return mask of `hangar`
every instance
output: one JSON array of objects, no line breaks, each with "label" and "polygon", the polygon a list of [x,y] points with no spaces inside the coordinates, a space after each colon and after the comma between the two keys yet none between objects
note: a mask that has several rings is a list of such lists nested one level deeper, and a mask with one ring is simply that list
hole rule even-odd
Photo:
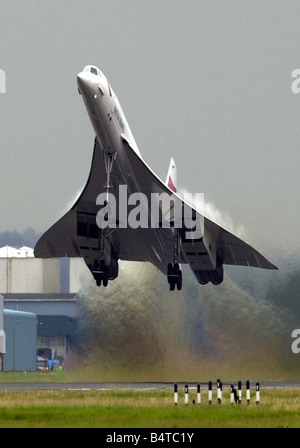
[{"label": "hangar", "polygon": [[4,309],[9,310],[20,311],[30,313],[35,313],[36,317],[37,335],[37,344],[38,348],[52,348],[58,356],[63,356],[68,352],[71,341],[76,332],[78,316],[79,314],[76,296],[75,294],[32,294],[28,293],[20,294],[3,294],[4,300]]},{"label": "hangar", "polygon": [[36,371],[37,333],[37,319],[36,314],[29,312],[16,311],[3,309],[3,297],[0,295],[0,371]]},{"label": "hangar", "polygon": [[[25,246],[18,248],[6,246],[0,248],[0,292],[4,299],[4,310],[13,312],[32,313],[36,316],[36,348],[50,348],[56,356],[64,357],[68,351],[76,330],[79,313],[77,301],[77,292],[80,288],[80,269],[75,261],[74,265],[64,260],[54,259],[44,260],[34,258],[33,249]],[[0,334],[0,352],[1,350],[1,332]],[[3,334],[2,339],[2,346],[5,338]],[[8,344],[7,336],[6,334],[6,344]],[[70,274],[71,268],[74,273]]]}]

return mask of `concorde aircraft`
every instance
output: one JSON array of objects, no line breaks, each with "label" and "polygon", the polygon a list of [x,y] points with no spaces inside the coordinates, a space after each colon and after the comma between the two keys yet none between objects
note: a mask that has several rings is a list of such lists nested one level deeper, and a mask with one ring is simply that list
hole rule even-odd
[{"label": "concorde aircraft", "polygon": [[[150,262],[166,275],[170,290],[182,290],[182,264],[188,264],[201,286],[210,283],[218,285],[224,280],[224,264],[271,269],[278,269],[247,243],[214,222],[177,195],[176,166],[172,158],[165,183],[159,179],[142,158],[119,102],[106,77],[96,66],[86,66],[77,77],[78,91],[82,97],[95,133],[94,150],[90,174],[84,190],[72,208],[40,238],[35,248],[35,256],[39,258],[68,257],[82,257],[90,270],[98,286],[107,286],[108,282],[117,278],[119,271],[119,260]],[[142,194],[146,201],[136,200],[136,218],[149,210],[147,226],[141,219],[139,225],[130,225],[124,222],[124,211],[126,218],[135,202],[128,201],[124,209],[124,196],[121,197],[121,186],[126,194],[126,198],[139,198]],[[150,220],[153,194],[175,199],[168,202],[169,210],[163,209],[162,201],[158,202],[159,215],[156,221]],[[194,224],[201,221],[201,233],[193,236],[191,230]],[[185,209],[185,213],[179,213],[179,219],[175,217],[175,211]],[[176,201],[181,207],[175,206]],[[98,219],[100,213],[103,219]],[[104,195],[106,200],[100,199]]]}]

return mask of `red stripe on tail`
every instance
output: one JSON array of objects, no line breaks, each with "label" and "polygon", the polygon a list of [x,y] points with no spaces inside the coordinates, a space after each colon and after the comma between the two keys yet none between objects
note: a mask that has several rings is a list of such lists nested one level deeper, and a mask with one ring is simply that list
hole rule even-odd
[{"label": "red stripe on tail", "polygon": [[168,185],[168,186],[173,192],[177,193],[177,190],[172,180],[171,176],[169,176]]}]

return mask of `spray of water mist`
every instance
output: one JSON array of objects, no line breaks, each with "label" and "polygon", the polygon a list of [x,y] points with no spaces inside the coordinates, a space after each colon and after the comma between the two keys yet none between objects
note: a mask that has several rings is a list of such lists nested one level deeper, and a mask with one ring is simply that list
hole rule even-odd
[{"label": "spray of water mist", "polygon": [[212,379],[218,376],[229,380],[241,378],[281,379],[294,377],[298,374],[295,356],[291,352],[291,329],[295,328],[292,317],[267,302],[257,300],[241,290],[227,277],[222,285],[218,287],[210,285],[203,287],[199,286],[188,268],[184,269],[184,291],[172,293],[168,291],[165,277],[151,265],[146,263],[130,263],[122,262],[120,266],[119,278],[110,284],[107,289],[98,289],[93,281],[84,283],[79,295],[80,315],[79,328],[75,348],[79,365],[87,367],[84,374],[95,379],[110,380],[194,381]]}]

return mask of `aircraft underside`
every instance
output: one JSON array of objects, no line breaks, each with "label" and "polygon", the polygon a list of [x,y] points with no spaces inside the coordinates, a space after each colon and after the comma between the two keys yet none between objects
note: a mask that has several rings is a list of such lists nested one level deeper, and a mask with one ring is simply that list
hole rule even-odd
[{"label": "aircraft underside", "polygon": [[[119,260],[150,262],[166,275],[170,291],[182,289],[182,264],[188,264],[201,286],[210,283],[218,285],[224,280],[224,264],[240,266],[250,266],[267,269],[278,269],[251,246],[201,213],[182,198],[178,196],[172,175],[174,168],[171,162],[166,183],[159,179],[142,158],[117,98],[103,73],[94,66],[87,66],[77,77],[79,92],[83,99],[96,136],[90,174],[85,187],[79,198],[72,208],[41,237],[35,248],[35,256],[39,258],[68,257],[82,257],[90,270],[98,286],[107,286],[109,282],[117,278],[119,273]],[[124,225],[124,220],[127,224],[128,213],[122,214],[121,210],[126,202],[121,197],[121,186],[128,196],[142,195],[146,202],[143,211],[149,210],[151,217],[147,225]],[[175,202],[166,209],[161,205],[160,212],[163,219],[159,216],[153,225],[151,208],[153,196],[157,194],[175,198]],[[108,211],[106,225],[99,225],[98,215],[102,208],[112,207],[114,200],[118,204],[115,224],[111,224]],[[201,232],[197,237],[191,238],[191,223],[200,222]],[[179,222],[175,217],[178,204],[181,211],[184,210],[184,217],[180,216]],[[163,225],[166,210],[170,218],[169,227]],[[106,200],[98,202],[98,198],[103,194]]]},{"label": "aircraft underside", "polygon": [[[178,229],[171,227],[166,229],[162,227],[142,229],[119,228],[118,222],[115,228],[108,227],[104,229],[98,228],[96,220],[96,213],[84,213],[81,208],[76,214],[77,220],[77,240],[80,252],[93,276],[97,285],[107,287],[108,283],[118,277],[119,269],[119,258],[134,261],[149,261],[159,269],[166,276],[170,291],[182,289],[183,280],[181,264],[190,264],[196,278],[201,285],[211,283],[218,285],[223,282],[224,274],[223,263],[218,255],[216,266],[213,270],[213,262],[207,250],[202,237],[192,242],[185,237],[187,229],[183,228]],[[103,161],[101,165],[105,168],[106,183],[102,185],[102,190],[107,196],[113,190],[118,200],[117,190],[120,179],[130,185],[130,180],[127,176],[127,167],[133,163],[125,154],[114,157],[105,153],[96,140],[95,147],[102,152]],[[133,190],[139,190],[143,188],[137,176],[132,183]],[[94,158],[94,164],[100,164],[99,155]],[[99,171],[100,178],[104,178],[103,172]],[[216,247],[215,241],[210,247]]]}]

